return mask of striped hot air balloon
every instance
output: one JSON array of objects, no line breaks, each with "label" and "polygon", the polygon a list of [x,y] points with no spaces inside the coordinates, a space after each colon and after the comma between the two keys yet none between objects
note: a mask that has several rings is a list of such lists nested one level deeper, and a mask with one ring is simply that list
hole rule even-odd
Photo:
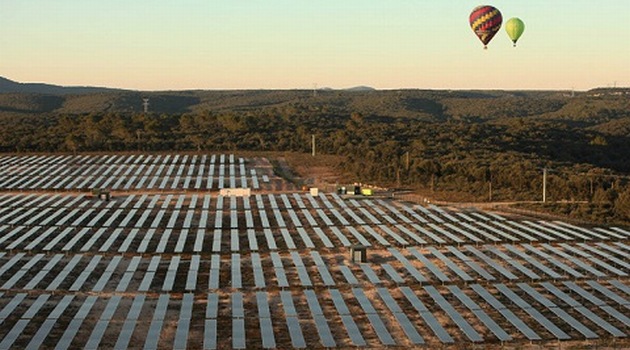
[{"label": "striped hot air balloon", "polygon": [[469,18],[470,26],[480,40],[484,45],[484,49],[487,49],[487,45],[499,30],[501,28],[502,20],[501,12],[493,6],[485,5],[476,7],[471,13]]}]

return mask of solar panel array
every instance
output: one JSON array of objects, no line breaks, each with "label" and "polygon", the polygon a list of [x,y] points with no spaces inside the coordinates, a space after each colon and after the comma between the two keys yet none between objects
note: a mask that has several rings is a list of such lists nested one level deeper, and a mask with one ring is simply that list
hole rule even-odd
[{"label": "solar panel array", "polygon": [[[255,184],[278,185],[265,167],[247,168],[260,162],[224,155],[128,155],[120,156],[0,156],[0,188],[24,191],[0,193],[0,348],[108,348],[194,348],[215,349],[226,345],[232,348],[325,348],[405,346],[431,347],[454,343],[525,343],[537,341],[613,339],[623,345],[630,325],[630,261],[630,231],[620,227],[587,228],[557,221],[517,220],[486,212],[456,211],[436,206],[426,207],[384,199],[345,199],[330,193],[319,194],[254,192],[251,197],[223,197],[207,189]],[[63,191],[79,189],[102,176],[107,185],[127,192],[114,192],[111,202]],[[358,243],[368,247],[369,262],[356,265],[349,260],[348,248]],[[58,193],[28,192],[33,189],[62,191]],[[69,177],[56,188],[59,176]]]},{"label": "solar panel array", "polygon": [[169,191],[174,190],[197,191],[217,190],[223,188],[274,189],[269,173],[263,173],[264,168],[250,169],[244,158],[236,158],[232,153],[226,158],[224,154],[218,155],[198,155],[71,155],[55,156],[49,155],[27,156],[0,156],[0,190],[34,190],[65,191],[88,190],[95,188],[104,188],[120,191],[150,190]]}]

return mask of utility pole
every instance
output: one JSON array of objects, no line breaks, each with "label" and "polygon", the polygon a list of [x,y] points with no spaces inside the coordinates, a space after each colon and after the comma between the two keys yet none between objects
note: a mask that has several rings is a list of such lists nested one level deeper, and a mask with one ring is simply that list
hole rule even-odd
[{"label": "utility pole", "polygon": [[488,182],[489,186],[489,202],[492,202],[492,181],[490,181]]},{"label": "utility pole", "polygon": [[312,134],[312,157],[315,157],[316,153],[316,151],[315,136],[316,135]]},{"label": "utility pole", "polygon": [[149,109],[149,98],[143,98],[143,110],[145,114],[148,113]]},{"label": "utility pole", "polygon": [[545,203],[546,203],[546,186],[547,172],[547,168],[544,168],[543,171],[543,193],[542,202]]}]

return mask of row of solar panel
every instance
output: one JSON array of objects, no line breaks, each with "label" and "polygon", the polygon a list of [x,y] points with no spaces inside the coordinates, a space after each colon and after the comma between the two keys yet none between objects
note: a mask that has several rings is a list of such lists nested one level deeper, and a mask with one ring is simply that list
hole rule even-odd
[{"label": "row of solar panel", "polygon": [[[535,285],[520,283],[510,287],[503,284],[484,286],[476,283],[466,287],[449,285],[441,290],[429,285],[415,290],[409,287],[376,288],[377,301],[372,290],[354,287],[349,294],[333,288],[320,291],[306,290],[302,292],[279,291],[280,301],[269,292],[259,291],[254,295],[236,291],[225,296],[210,292],[205,300],[192,294],[184,294],[181,300],[173,300],[170,294],[161,294],[156,300],[139,293],[131,300],[120,295],[103,298],[92,296],[82,297],[69,294],[62,297],[49,294],[30,297],[25,293],[0,296],[0,322],[4,329],[0,348],[8,349],[22,339],[26,349],[35,349],[56,340],[58,350],[73,347],[98,348],[106,338],[116,348],[127,348],[138,325],[149,317],[151,321],[146,333],[144,348],[156,349],[160,343],[162,329],[165,321],[178,318],[172,348],[185,349],[189,342],[194,308],[205,306],[203,348],[216,349],[219,338],[228,337],[217,330],[217,323],[224,318],[231,318],[232,326],[231,339],[233,348],[247,348],[246,323],[259,323],[261,339],[249,339],[249,343],[260,342],[263,348],[277,348],[273,323],[285,322],[293,348],[308,347],[303,331],[303,323],[312,320],[317,330],[320,345],[329,348],[344,344],[344,338],[338,344],[330,329],[340,320],[352,346],[367,346],[373,333],[382,345],[426,344],[425,337],[435,337],[442,343],[454,343],[456,338],[473,342],[488,341],[475,325],[478,321],[500,342],[513,341],[513,336],[531,341],[547,339],[593,339],[607,336],[626,337],[625,329],[630,326],[630,319],[627,315],[630,304],[624,296],[630,294],[630,288],[616,280],[610,281],[610,288],[590,279],[580,285],[570,281],[559,285],[546,282]],[[90,337],[82,340],[76,337],[83,323],[85,328],[91,328]],[[110,324],[116,314],[124,323],[120,331]],[[390,330],[401,329],[408,339],[395,338]],[[23,332],[29,324],[38,324],[35,335]],[[61,337],[51,334],[52,328],[65,329]],[[257,314],[245,305],[245,301],[257,304]],[[365,324],[357,324],[364,314],[372,330]],[[449,328],[451,322],[461,331],[461,335]],[[270,307],[270,302],[277,303],[282,307]],[[388,321],[390,313],[397,322]],[[96,320],[88,326],[86,319]],[[449,318],[435,317],[444,313]],[[104,338],[109,332],[113,337]],[[476,319],[470,318],[469,311]],[[189,344],[198,347],[202,344]]]},{"label": "row of solar panel", "polygon": [[[169,164],[174,165],[178,164],[203,165],[207,163],[212,164],[218,163],[221,164],[236,164],[236,159],[234,154],[224,155],[226,154],[182,155],[177,154],[171,155],[103,155],[99,156],[87,155],[44,155],[22,156],[9,156],[11,155],[0,156],[0,169],[16,170],[20,166],[44,165],[51,166],[51,165],[78,166],[97,164],[126,165],[134,165]],[[242,164],[246,161],[242,158],[239,158],[237,163]]]},{"label": "row of solar panel", "polygon": [[[179,175],[164,175],[120,176],[94,175],[70,177],[65,175],[53,176],[43,176],[39,175],[26,177],[0,176],[0,189],[11,190],[87,190],[95,188],[104,188],[125,191],[145,189],[150,190],[172,190],[176,189],[191,190],[207,190],[215,188],[221,189],[226,188],[247,188],[260,189],[260,184],[255,170],[251,170],[249,176],[241,175],[238,180],[236,176],[226,176],[220,175],[216,177],[212,175],[183,176]],[[262,181],[266,183],[270,180],[267,175],[263,175]],[[251,187],[248,183],[248,177],[251,182]]]},{"label": "row of solar panel", "polygon": [[[630,254],[630,247],[618,242],[617,247],[601,244],[596,247],[583,244],[578,247],[564,244],[557,247],[545,245],[546,252],[540,247],[523,245],[519,248],[511,245],[487,246],[482,250],[467,245],[463,251],[449,245],[443,252],[431,246],[426,254],[414,248],[408,248],[409,257],[402,251],[389,248],[390,257],[380,255],[381,263],[354,265],[354,272],[350,267],[324,260],[317,251],[312,250],[306,260],[295,251],[283,256],[276,252],[265,255],[254,253],[245,256],[234,252],[226,258],[214,253],[209,260],[203,260],[199,254],[183,261],[181,255],[173,255],[170,260],[159,255],[147,259],[137,255],[130,259],[120,255],[105,257],[101,255],[75,255],[71,257],[60,254],[51,255],[39,254],[28,256],[23,252],[12,255],[0,254],[0,290],[25,290],[44,289],[52,291],[60,287],[73,291],[81,290],[99,292],[106,290],[119,292],[130,291],[134,288],[139,291],[172,291],[179,273],[181,281],[186,281],[184,291],[198,290],[197,281],[208,273],[208,289],[228,288],[243,289],[243,271],[252,272],[254,278],[247,277],[247,288],[267,288],[270,281],[275,281],[278,287],[302,286],[308,288],[319,285],[334,287],[337,283],[355,285],[370,283],[374,285],[430,283],[434,282],[445,283],[462,281],[468,283],[481,279],[491,282],[502,280],[513,282],[547,280],[571,280],[589,278],[627,277],[630,272],[630,265],[622,258]],[[140,285],[128,286],[132,281],[142,281]],[[489,256],[488,251],[495,255],[494,259]],[[326,266],[334,266],[332,272]],[[454,258],[447,257],[449,251]],[[440,265],[447,266],[445,271]],[[112,275],[119,276],[112,280]]]},{"label": "row of solar panel", "polygon": [[[171,229],[207,228],[209,219],[210,196],[204,196],[201,208],[197,208],[198,196],[191,196],[187,210],[180,210],[188,196],[179,196],[173,209],[171,205],[174,195],[160,196],[141,195],[131,207],[133,196],[129,197],[121,203],[110,202],[101,208],[94,208],[102,202],[88,202],[83,196],[52,196],[30,207],[22,206],[30,196],[23,197],[15,207],[3,207],[0,212],[0,232],[5,234],[0,243],[23,232],[20,242],[14,243],[15,247],[40,230],[45,230],[48,225],[48,233],[38,234],[41,241],[58,230],[84,227],[91,228],[153,228],[164,227]],[[498,242],[507,241],[551,242],[558,241],[623,239],[630,237],[630,233],[618,227],[587,229],[560,222],[519,222],[505,219],[493,221],[483,216],[488,221],[462,221],[455,224],[445,223],[441,225],[430,223],[420,225],[398,212],[400,221],[407,223],[391,220],[390,224],[384,224],[363,207],[359,207],[364,217],[369,218],[368,223],[346,206],[345,213],[352,217],[355,225],[373,241],[385,246],[391,245],[390,241],[399,246],[433,244]],[[259,225],[268,230],[272,227],[263,203],[258,205],[258,210],[252,210],[249,201],[244,201],[245,210],[230,209],[225,215],[222,209],[214,211],[214,228],[221,229],[229,214],[230,229],[240,228],[239,217],[244,216],[246,229],[252,229]],[[275,220],[274,228],[279,227],[283,236],[289,237],[286,216],[301,236],[305,236],[304,227],[312,226],[320,238],[324,237],[319,230],[320,224],[307,209],[297,211],[291,207],[284,210],[276,208],[272,209]],[[326,210],[338,219],[338,223],[362,244],[370,246],[371,242],[361,233],[334,207]],[[323,209],[315,209],[324,227],[331,230],[333,235],[339,237],[343,246],[347,246],[351,243],[339,233],[339,229]],[[216,202],[217,208],[224,208],[224,197],[218,196]],[[385,201],[378,201],[379,206],[397,210]],[[382,211],[378,205],[368,200],[371,209]],[[236,197],[230,197],[230,208],[236,208]],[[53,201],[66,205],[54,207],[45,204]],[[257,203],[262,203],[262,196],[256,196]],[[11,200],[11,196],[4,196],[1,200]],[[155,207],[162,200],[161,208]],[[323,238],[325,246],[330,247],[328,243]],[[285,194],[280,197],[289,201]],[[382,217],[392,219],[384,213]],[[150,197],[149,203],[141,209]],[[322,194],[317,198],[327,198]],[[313,200],[313,196],[305,195]]]},{"label": "row of solar panel", "polygon": [[[88,252],[92,251],[105,252],[136,253],[231,252],[310,249],[321,247],[333,249],[360,244],[366,246],[392,246],[387,239],[404,240],[409,244],[398,244],[402,246],[412,246],[405,238],[413,240],[413,245],[422,246],[436,244],[441,246],[453,244],[453,240],[443,240],[440,233],[434,233],[414,224],[409,228],[401,224],[392,228],[382,225],[373,227],[368,225],[337,227],[306,227],[271,229],[272,228],[258,229],[249,228],[245,230],[232,229],[228,230],[219,229],[209,230],[204,229],[174,228],[159,229],[154,227],[148,229],[140,228],[116,228],[107,226],[99,228],[64,226],[18,226],[0,225],[0,248],[4,250],[36,252]],[[623,256],[617,249],[627,247],[624,243],[609,241],[608,244],[601,242],[587,244],[582,242],[577,245],[591,251],[590,245],[595,244],[607,251]],[[546,260],[549,255],[531,248],[527,249]],[[592,257],[579,252],[573,254],[595,262]],[[167,227],[178,217],[178,212],[174,211]],[[552,264],[566,271],[565,267],[553,261]],[[603,254],[598,250],[596,254],[611,260],[609,256]],[[137,222],[142,222],[147,218],[144,214]],[[134,214],[134,210],[130,210],[127,218]],[[107,220],[120,216],[115,213]],[[538,242],[544,246],[552,246],[546,243]],[[190,220],[190,216],[186,216],[186,221]],[[616,261],[614,265],[623,265]],[[524,261],[531,258],[524,256]],[[569,274],[576,275],[569,270]],[[575,246],[576,242],[570,242]]]}]

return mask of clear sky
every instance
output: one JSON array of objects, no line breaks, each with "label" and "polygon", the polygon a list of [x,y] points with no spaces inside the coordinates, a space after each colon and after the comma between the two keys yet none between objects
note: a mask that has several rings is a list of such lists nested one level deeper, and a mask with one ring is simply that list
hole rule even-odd
[{"label": "clear sky", "polygon": [[[323,87],[342,88],[363,85],[386,89],[405,88],[450,89],[585,89],[610,86],[630,86],[630,0],[497,0],[479,3],[465,0],[168,0],[0,0],[0,76],[23,82],[44,82],[65,85],[94,85],[145,90],[267,88],[281,89]],[[525,21],[526,31],[514,49],[503,28],[485,50],[468,25],[470,10],[480,4],[489,4],[501,9],[504,21],[515,16]]]}]

